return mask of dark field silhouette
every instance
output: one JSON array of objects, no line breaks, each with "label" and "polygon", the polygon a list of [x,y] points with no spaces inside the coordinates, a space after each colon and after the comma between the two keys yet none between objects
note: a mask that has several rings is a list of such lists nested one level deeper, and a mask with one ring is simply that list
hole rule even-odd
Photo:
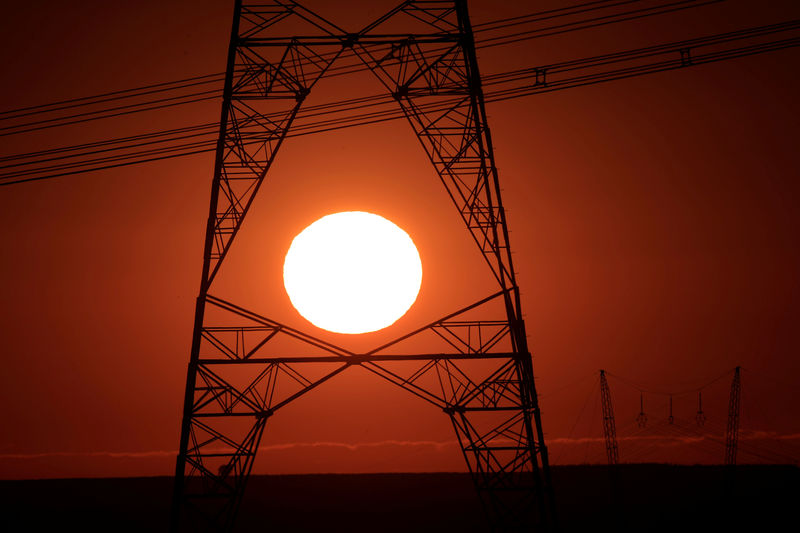
[{"label": "dark field silhouette", "polygon": [[[724,467],[653,465],[622,465],[618,472],[618,496],[614,502],[608,468],[601,466],[558,466],[552,468],[561,531],[626,531],[792,531],[799,525],[800,468],[793,466],[736,466],[733,485],[729,485]],[[258,531],[441,532],[473,532],[489,530],[468,474],[371,474],[367,475],[315,475],[251,476],[236,528],[240,532]],[[54,531],[64,529],[83,531],[167,531],[172,484],[170,477],[1,481],[2,531]]]}]

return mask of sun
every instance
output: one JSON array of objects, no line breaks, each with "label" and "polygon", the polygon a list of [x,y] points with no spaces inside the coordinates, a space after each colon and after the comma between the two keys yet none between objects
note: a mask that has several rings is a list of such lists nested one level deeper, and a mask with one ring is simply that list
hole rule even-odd
[{"label": "sun", "polygon": [[422,265],[416,246],[408,234],[392,222],[376,214],[350,210],[324,216],[307,227],[294,238],[286,255],[283,274],[285,288],[292,304],[301,316],[319,328],[338,333],[357,334],[376,331],[389,326],[406,313],[417,298],[422,281]]}]

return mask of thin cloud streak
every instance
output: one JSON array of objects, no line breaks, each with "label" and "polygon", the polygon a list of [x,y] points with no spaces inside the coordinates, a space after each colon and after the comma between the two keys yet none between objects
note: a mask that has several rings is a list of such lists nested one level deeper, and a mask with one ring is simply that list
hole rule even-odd
[{"label": "thin cloud streak", "polygon": [[[441,441],[384,440],[380,441],[351,443],[326,441],[284,443],[267,445],[257,448],[261,452],[282,451],[309,448],[318,449],[325,448],[344,449],[350,451],[357,451],[361,449],[387,447],[425,447],[439,451],[459,445],[457,440]],[[86,458],[97,457],[139,459],[173,457],[177,455],[177,450],[155,450],[153,451],[129,452],[95,451],[81,452],[72,452],[10,453],[0,454],[0,460],[26,460],[58,457],[71,458]],[[690,444],[708,440],[724,440],[725,435],[675,436],[653,435],[625,436],[617,438],[621,442],[649,442],[654,445],[672,446],[678,444]],[[757,431],[739,434],[740,441],[776,440],[787,441],[800,441],[800,433],[784,434],[768,431]],[[575,445],[591,443],[604,443],[604,437],[553,437],[546,440],[548,446],[559,445]]]},{"label": "thin cloud streak", "polygon": [[[288,450],[304,448],[337,448],[355,451],[366,448],[375,448],[392,446],[403,447],[428,447],[439,451],[447,447],[455,446],[459,443],[455,440],[449,441],[417,441],[385,440],[383,441],[352,443],[325,441],[288,443],[259,446],[258,451],[263,452]],[[46,452],[27,454],[0,454],[0,460],[19,459],[34,459],[58,457],[72,458],[85,457],[136,458],[146,458],[172,456],[177,456],[177,450],[154,450],[156,451],[128,452],[94,451],[90,452]]]}]

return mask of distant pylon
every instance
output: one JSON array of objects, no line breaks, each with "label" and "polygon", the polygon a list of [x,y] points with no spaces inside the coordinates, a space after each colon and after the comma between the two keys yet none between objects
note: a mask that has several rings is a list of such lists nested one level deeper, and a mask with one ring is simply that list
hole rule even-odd
[{"label": "distant pylon", "polygon": [[615,425],[615,421],[609,386],[607,380],[604,370],[600,370],[600,385],[603,421],[603,426],[607,455],[608,465],[616,465],[619,460],[619,453]]},{"label": "distant pylon", "polygon": [[640,392],[640,411],[636,418],[636,421],[639,428],[645,428],[647,421],[647,417],[644,411],[643,406],[643,394],[644,393]]},{"label": "distant pylon", "polygon": [[706,420],[706,416],[704,413],[702,403],[702,393],[701,390],[698,394],[698,410],[695,418],[698,426],[703,426]]},{"label": "distant pylon", "polygon": [[734,376],[731,385],[728,416],[726,435],[725,462],[726,465],[735,465],[738,445],[738,438],[740,414],[741,391],[740,368],[738,365],[735,369]]},{"label": "distant pylon", "polygon": [[671,394],[669,397],[669,408],[668,423],[671,425],[675,424],[674,423],[673,408],[673,398]]}]

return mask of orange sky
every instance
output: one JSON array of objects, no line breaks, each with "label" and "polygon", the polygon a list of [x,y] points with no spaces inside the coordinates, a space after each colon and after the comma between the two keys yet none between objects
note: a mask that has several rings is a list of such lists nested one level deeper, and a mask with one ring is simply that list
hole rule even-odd
[{"label": "orange sky", "polygon": [[[788,389],[765,375],[793,384],[800,377],[798,201],[798,104],[797,49],[492,104],[488,108],[546,430],[556,461],[603,461],[602,443],[580,439],[601,437],[598,417],[591,425],[593,375],[600,367],[659,391],[683,391],[742,364],[747,427],[789,437],[800,433],[800,419]],[[0,189],[0,287],[2,340],[0,478],[171,474],[178,441],[185,374],[200,267],[213,157],[209,154]],[[395,122],[287,140],[213,292],[290,325],[309,328],[290,306],[281,282],[282,257],[295,234],[322,215],[343,210],[375,211],[401,226],[415,239],[423,262],[423,284],[417,304],[388,331],[361,339],[325,337],[358,346],[407,331],[490,293],[492,281],[407,124]],[[46,2],[9,8],[0,23],[1,107],[7,109],[223,71],[230,27],[230,2],[82,2],[76,5]],[[280,412],[268,425],[255,472],[405,471],[464,470],[448,419],[420,401],[356,368]],[[752,2],[732,1],[694,11],[485,51],[478,56],[484,74],[797,18],[800,9],[795,2],[775,2],[754,11]],[[217,120],[219,102],[127,121],[4,138],[0,150],[4,154]],[[340,25],[356,28],[394,3],[350,2],[337,9],[325,2],[307,2]],[[565,3],[509,3],[501,13],[487,1],[474,1],[470,8],[475,24]],[[321,82],[315,102],[378,92],[377,83]],[[611,380],[620,426],[628,425],[638,410],[638,393]],[[709,418],[725,422],[727,377],[703,393]],[[707,456],[663,443],[650,460],[705,461]],[[696,398],[691,394],[675,402],[676,416],[693,420]],[[663,417],[663,397],[653,397],[651,417]]]}]

